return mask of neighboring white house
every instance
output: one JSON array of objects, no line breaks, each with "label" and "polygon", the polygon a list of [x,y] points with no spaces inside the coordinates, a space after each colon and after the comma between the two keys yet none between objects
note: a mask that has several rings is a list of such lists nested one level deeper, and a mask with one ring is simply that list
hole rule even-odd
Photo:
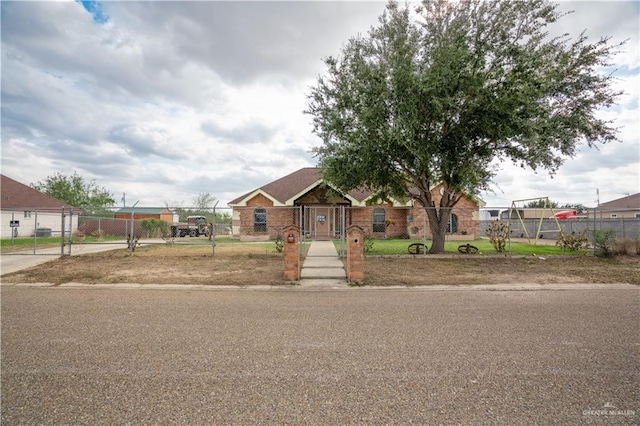
[{"label": "neighboring white house", "polygon": [[64,207],[68,215],[72,211],[74,215],[69,215],[65,218],[65,232],[76,232],[78,224],[78,215],[81,210],[67,204],[1,174],[0,201],[1,218],[0,226],[2,239],[11,238],[12,234],[17,237],[27,237],[36,235],[43,236],[60,236],[62,228],[62,212]]}]

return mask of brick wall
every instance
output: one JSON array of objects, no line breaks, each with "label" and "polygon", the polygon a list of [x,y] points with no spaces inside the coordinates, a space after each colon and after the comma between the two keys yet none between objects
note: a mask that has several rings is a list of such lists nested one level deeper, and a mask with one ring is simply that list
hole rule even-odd
[{"label": "brick wall", "polygon": [[273,206],[273,201],[268,198],[262,194],[258,194],[246,202],[248,203],[245,204],[250,207],[268,207]]},{"label": "brick wall", "polygon": [[[464,230],[469,236],[473,234],[477,239],[480,235],[479,209],[476,202],[464,196],[452,210],[452,214],[455,214],[458,218],[457,230],[456,234],[462,234]],[[425,221],[426,212],[420,203],[416,201],[412,210],[413,220],[408,223],[411,233],[411,237],[422,238],[425,231],[427,237],[431,238],[431,233],[427,216]],[[433,198],[436,206],[438,206],[441,198],[440,192],[440,187],[436,187],[431,192]],[[426,230],[423,231],[424,224],[426,224]]]},{"label": "brick wall", "polygon": [[[375,237],[406,237],[408,233],[407,228],[407,217],[409,209],[394,207],[389,204],[365,207],[358,207],[350,209],[350,221],[349,218],[349,212],[347,212],[347,225],[352,224],[360,226],[364,231],[366,235],[372,235]],[[374,211],[379,208],[383,208],[385,212],[385,219],[388,224],[385,232],[373,232],[373,221]]]},{"label": "brick wall", "polygon": [[[415,202],[415,207],[395,207],[390,203],[364,207],[346,208],[346,226],[357,225],[361,227],[365,234],[380,238],[390,237],[391,238],[404,237],[421,238],[425,235],[430,238],[431,233],[425,211],[419,202]],[[263,195],[259,194],[249,200],[247,207],[235,207],[233,218],[234,235],[262,235],[274,237],[281,233],[283,228],[292,224],[300,226],[298,219],[299,209],[293,208],[273,207],[273,202]],[[457,229],[457,235],[465,232],[469,235],[480,236],[480,227],[478,206],[473,200],[463,197],[452,211],[458,218]],[[265,208],[267,215],[267,232],[257,232],[254,228],[254,212],[256,208]],[[385,209],[385,220],[387,225],[384,232],[373,232],[374,211],[379,208]],[[432,195],[438,205],[440,199],[439,188],[434,188]]]}]

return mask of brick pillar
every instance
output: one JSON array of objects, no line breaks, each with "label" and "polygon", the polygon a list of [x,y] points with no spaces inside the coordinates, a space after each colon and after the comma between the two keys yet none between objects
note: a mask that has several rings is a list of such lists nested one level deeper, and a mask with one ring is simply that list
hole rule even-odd
[{"label": "brick pillar", "polygon": [[347,270],[346,272],[348,280],[351,282],[361,283],[364,279],[364,233],[363,229],[356,225],[352,225],[347,228]]},{"label": "brick pillar", "polygon": [[284,276],[286,281],[298,281],[300,278],[300,260],[299,227],[294,225],[289,225],[283,229],[284,249]]}]

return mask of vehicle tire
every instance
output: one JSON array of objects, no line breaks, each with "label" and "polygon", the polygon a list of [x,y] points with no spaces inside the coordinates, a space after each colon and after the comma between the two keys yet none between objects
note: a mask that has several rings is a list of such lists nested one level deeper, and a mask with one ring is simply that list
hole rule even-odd
[{"label": "vehicle tire", "polygon": [[198,235],[198,231],[196,230],[191,230],[189,234],[191,238],[192,237],[197,237]]}]

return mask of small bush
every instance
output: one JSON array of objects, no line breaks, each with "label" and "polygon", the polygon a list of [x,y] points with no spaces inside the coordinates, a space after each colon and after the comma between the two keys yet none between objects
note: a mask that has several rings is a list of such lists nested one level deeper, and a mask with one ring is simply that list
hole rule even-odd
[{"label": "small bush", "polygon": [[91,236],[97,239],[99,239],[103,238],[105,234],[103,230],[101,229],[100,229],[93,231],[91,234]]},{"label": "small bush", "polygon": [[142,220],[140,225],[142,230],[146,235],[147,238],[154,237],[165,237],[169,235],[169,223],[161,219],[149,218]]},{"label": "small bush", "polygon": [[614,230],[608,229],[610,230],[597,230],[593,232],[593,238],[594,252],[595,256],[600,257],[608,258],[614,256],[614,251],[613,246],[616,240],[616,234]]},{"label": "small bush", "polygon": [[640,238],[634,240],[632,239],[616,240],[613,245],[613,255],[640,255]]},{"label": "small bush", "polygon": [[282,253],[284,248],[284,240],[283,236],[279,234],[276,238],[275,241],[275,246],[276,250],[278,253]]},{"label": "small bush", "polygon": [[370,235],[368,235],[364,237],[364,253],[368,253],[372,251],[374,246],[375,239]]},{"label": "small bush", "polygon": [[489,239],[494,248],[498,252],[503,252],[505,251],[509,233],[509,227],[508,223],[500,223],[499,220],[494,220],[490,225],[485,232],[485,234]]},{"label": "small bush", "polygon": [[568,234],[561,232],[556,244],[564,250],[573,251],[578,251],[588,247],[588,239],[586,235],[587,231],[586,230],[581,233],[577,234],[575,231]]}]

